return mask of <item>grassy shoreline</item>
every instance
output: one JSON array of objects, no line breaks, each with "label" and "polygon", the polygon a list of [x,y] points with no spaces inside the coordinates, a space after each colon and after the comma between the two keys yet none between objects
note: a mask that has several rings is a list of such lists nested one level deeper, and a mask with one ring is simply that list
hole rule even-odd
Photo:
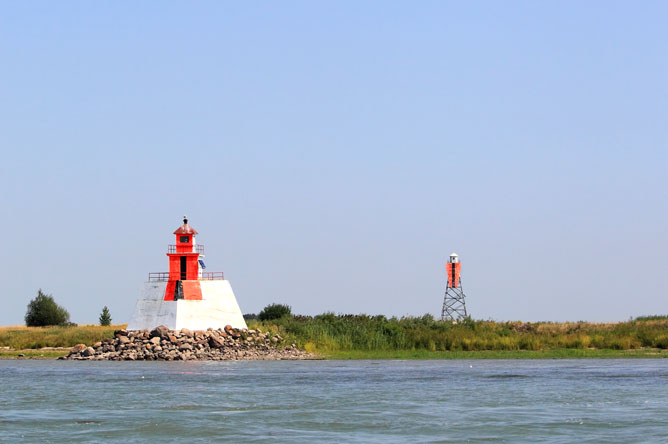
[{"label": "grassy shoreline", "polygon": [[[549,350],[483,351],[435,352],[420,350],[415,351],[405,350],[387,351],[383,350],[367,351],[340,351],[318,354],[319,357],[329,360],[474,360],[517,359],[521,360],[544,359],[661,359],[668,358],[668,350],[656,349],[623,350],[595,349],[580,350],[576,349],[555,349]],[[44,349],[0,350],[0,360],[17,359],[53,360],[68,354],[70,348],[50,348]]]},{"label": "grassy shoreline", "polygon": [[[546,322],[536,323],[477,321],[468,319],[460,323],[439,322],[427,315],[422,317],[388,318],[381,316],[351,315],[336,315],[330,313],[317,316],[290,316],[270,321],[248,320],[249,328],[282,335],[288,344],[294,343],[300,348],[326,359],[564,359],[591,358],[668,358],[668,317],[656,316],[615,323],[556,323]],[[91,345],[105,338],[112,337],[114,330],[126,328],[125,324],[103,327],[91,325],[71,327],[0,327],[0,359],[24,358],[47,359],[65,355],[70,347],[80,343]]]},{"label": "grassy shoreline", "polygon": [[466,319],[460,323],[436,321],[432,316],[393,318],[382,316],[352,315],[336,315],[331,312],[316,316],[288,316],[270,321],[249,320],[249,328],[259,328],[277,333],[309,352],[331,359],[404,359],[503,358],[519,358],[622,357],[662,357],[668,348],[668,316],[652,316],[614,323],[564,322],[538,322],[532,323]]},{"label": "grassy shoreline", "polygon": [[57,359],[58,357],[67,355],[70,349],[70,348],[52,348],[48,349],[33,349],[17,350],[13,349],[7,350],[6,349],[0,350],[0,360],[9,359],[31,359],[44,360]]},{"label": "grassy shoreline", "polygon": [[554,349],[548,350],[480,351],[456,351],[434,352],[421,350],[417,351],[398,350],[394,351],[343,351],[324,353],[320,356],[326,359],[339,360],[467,360],[504,359],[632,359],[644,358],[652,359],[668,358],[668,350],[654,349],[627,350],[591,349]]}]

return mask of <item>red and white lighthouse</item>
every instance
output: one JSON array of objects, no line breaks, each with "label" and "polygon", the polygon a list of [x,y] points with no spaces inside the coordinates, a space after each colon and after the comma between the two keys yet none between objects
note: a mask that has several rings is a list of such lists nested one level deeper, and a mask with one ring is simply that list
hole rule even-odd
[{"label": "red and white lighthouse", "polygon": [[169,272],[149,273],[149,279],[145,284],[128,326],[129,330],[150,329],[163,325],[175,330],[185,328],[193,330],[201,330],[223,328],[227,325],[237,328],[246,328],[246,324],[229,282],[225,280],[222,272],[204,272],[204,247],[197,244],[195,238],[198,232],[188,224],[188,220],[184,215],[183,224],[174,232],[176,243],[168,246],[167,253],[169,260]]}]

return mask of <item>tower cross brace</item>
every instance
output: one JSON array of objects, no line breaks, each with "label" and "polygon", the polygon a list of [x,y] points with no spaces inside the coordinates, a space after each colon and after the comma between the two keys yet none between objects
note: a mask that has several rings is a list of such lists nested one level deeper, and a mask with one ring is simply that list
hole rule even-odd
[{"label": "tower cross brace", "polygon": [[446,287],[441,315],[441,321],[456,321],[464,319],[468,316],[465,303],[465,295],[461,286],[461,281],[459,287]]}]

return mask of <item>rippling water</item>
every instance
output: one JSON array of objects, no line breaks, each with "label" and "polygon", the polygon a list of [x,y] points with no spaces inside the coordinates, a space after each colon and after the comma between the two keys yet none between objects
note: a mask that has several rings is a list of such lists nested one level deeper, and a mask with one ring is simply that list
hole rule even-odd
[{"label": "rippling water", "polygon": [[0,361],[0,442],[186,442],[190,443],[225,442],[459,442],[463,441],[590,442],[668,442],[668,360],[639,360],[341,361],[129,362]]}]

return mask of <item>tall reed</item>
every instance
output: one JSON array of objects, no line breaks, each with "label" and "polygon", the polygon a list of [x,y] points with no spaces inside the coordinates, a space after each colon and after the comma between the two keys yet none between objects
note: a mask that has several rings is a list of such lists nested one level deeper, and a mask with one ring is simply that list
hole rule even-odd
[{"label": "tall reed", "polygon": [[659,348],[668,348],[668,319],[634,320],[626,322],[605,324],[584,322],[566,323],[539,322],[535,323],[509,322],[499,322],[467,319],[459,323],[437,321],[430,314],[419,317],[388,318],[384,316],[352,315],[336,315],[331,312],[316,316],[290,316],[268,322],[250,321],[249,328],[260,328],[282,334],[291,341],[314,352],[390,350],[462,351],[507,350],[600,349],[626,350],[644,347]]}]

